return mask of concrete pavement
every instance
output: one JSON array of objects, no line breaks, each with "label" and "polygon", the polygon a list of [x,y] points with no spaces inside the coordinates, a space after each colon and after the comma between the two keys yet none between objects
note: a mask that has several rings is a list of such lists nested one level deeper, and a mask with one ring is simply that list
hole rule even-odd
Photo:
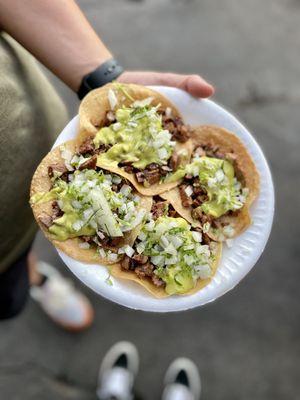
[{"label": "concrete pavement", "polygon": [[[80,0],[80,4],[97,31],[127,68],[169,70],[200,73],[216,86],[215,100],[232,110],[252,131],[264,149],[272,167],[276,190],[276,217],[270,241],[257,266],[237,288],[216,302],[197,310],[179,314],[159,315],[134,312],[105,301],[83,288],[94,304],[96,317],[93,327],[85,333],[74,335],[63,332],[49,321],[32,301],[19,318],[0,324],[0,398],[4,400],[88,400],[93,399],[99,362],[108,347],[118,340],[125,339],[133,341],[140,350],[142,361],[137,387],[146,400],[159,399],[164,371],[174,357],[184,355],[193,358],[200,368],[203,384],[203,399],[234,400],[298,399],[300,387],[298,375],[300,350],[299,334],[300,326],[299,287],[300,276],[298,239],[300,232],[299,206],[300,202],[299,180],[300,120],[299,113],[300,97],[299,68],[300,2],[295,0],[252,1],[216,0],[113,0]],[[50,245],[39,235],[36,245],[37,251],[43,259],[53,262],[72,279]],[[49,74],[68,105],[71,115],[75,113],[78,104],[73,94]]]}]

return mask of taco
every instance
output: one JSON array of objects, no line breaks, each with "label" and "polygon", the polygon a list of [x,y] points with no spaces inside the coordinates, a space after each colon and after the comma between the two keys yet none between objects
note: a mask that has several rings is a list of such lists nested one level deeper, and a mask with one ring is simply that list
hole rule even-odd
[{"label": "taco", "polygon": [[257,196],[259,191],[259,176],[254,163],[241,141],[233,134],[222,128],[214,126],[201,126],[194,129],[191,135],[193,143],[193,151],[190,163],[176,172],[172,179],[183,178],[178,187],[162,194],[163,198],[169,201],[180,215],[195,226],[202,227],[203,232],[208,233],[213,239],[221,241],[235,237],[244,231],[251,223],[251,218],[249,212],[249,207]]},{"label": "taco", "polygon": [[190,224],[176,212],[170,204],[156,196],[153,200],[151,212],[133,245],[125,245],[119,249],[119,254],[126,254],[121,262],[110,267],[110,273],[115,277],[130,280],[140,284],[153,295],[158,298],[174,295],[188,295],[198,291],[209,283],[216,271],[221,255],[221,244],[212,240],[198,228],[192,228]]},{"label": "taco", "polygon": [[166,184],[166,178],[170,176],[181,166],[185,165],[189,160],[192,149],[192,142],[190,138],[190,130],[184,123],[178,111],[170,101],[160,94],[146,87],[135,85],[122,85],[114,83],[93,91],[86,96],[82,102],[79,109],[80,129],[78,139],[81,149],[78,151],[97,155],[97,166],[118,174],[122,176],[132,183],[141,194],[148,195],[159,194],[176,186],[178,182],[174,180]]},{"label": "taco", "polygon": [[42,160],[33,177],[31,186],[30,201],[35,218],[48,239],[58,248],[75,259],[85,262],[104,264],[112,264],[119,260],[118,248],[127,244],[132,244],[139,232],[143,220],[151,209],[152,199],[139,194],[125,178],[97,167],[95,157],[86,156],[76,153],[74,141],[70,141],[61,146],[54,149]]}]

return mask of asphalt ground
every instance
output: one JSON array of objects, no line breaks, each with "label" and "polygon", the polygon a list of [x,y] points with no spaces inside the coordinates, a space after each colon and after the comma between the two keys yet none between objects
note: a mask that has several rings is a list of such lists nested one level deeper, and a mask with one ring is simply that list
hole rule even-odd
[{"label": "asphalt ground", "polygon": [[[254,269],[235,289],[217,301],[203,308],[183,313],[159,315],[131,311],[106,301],[84,288],[74,279],[75,283],[90,297],[95,309],[95,323],[89,331],[76,335],[64,332],[54,325],[31,300],[22,316],[0,324],[0,399],[7,400],[94,399],[98,366],[103,355],[114,342],[123,339],[132,341],[138,346],[141,357],[141,368],[136,387],[146,400],[160,399],[164,371],[173,358],[180,355],[191,357],[199,366],[203,384],[203,399],[234,400],[298,399],[300,391],[299,372],[299,337],[300,325],[299,288],[300,275],[299,260],[299,207],[300,201],[299,180],[300,120],[299,113],[300,95],[299,70],[300,2],[296,0],[251,1],[219,0],[113,0],[80,0],[80,4],[95,28],[117,57],[129,69],[151,69],[201,74],[216,86],[215,100],[234,112],[251,130],[263,148],[272,169],[276,191],[276,209],[273,229],[267,248]],[[54,264],[71,279],[73,279],[45,239],[38,235],[36,249],[41,258]],[[50,78],[68,105],[71,115],[75,115],[78,104],[75,95],[49,73]]]}]

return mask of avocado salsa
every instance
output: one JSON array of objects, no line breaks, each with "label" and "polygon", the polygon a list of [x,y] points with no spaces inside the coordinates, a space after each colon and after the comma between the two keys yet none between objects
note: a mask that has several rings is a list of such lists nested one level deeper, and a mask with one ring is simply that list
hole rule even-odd
[{"label": "avocado salsa", "polygon": [[163,181],[166,176],[172,174],[180,165],[181,160],[174,149],[176,145],[176,141],[184,142],[188,140],[189,136],[189,131],[180,118],[171,116],[171,110],[162,110],[157,106],[151,106],[152,97],[141,101],[136,101],[129,107],[121,107],[113,111],[109,111],[110,120],[100,129],[94,138],[92,144],[97,152],[101,149],[105,149],[97,156],[97,165],[108,167],[122,167],[126,172],[135,174],[137,181],[147,187]]}]

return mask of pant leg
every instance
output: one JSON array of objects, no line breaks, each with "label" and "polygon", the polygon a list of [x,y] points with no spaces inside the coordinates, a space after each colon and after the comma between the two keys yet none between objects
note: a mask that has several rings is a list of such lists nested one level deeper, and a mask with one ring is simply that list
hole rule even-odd
[{"label": "pant leg", "polygon": [[29,288],[29,278],[28,271],[27,258],[30,248],[29,248],[6,270],[0,274],[0,319],[8,319],[13,317],[20,313],[23,309],[26,303],[28,298]]}]

